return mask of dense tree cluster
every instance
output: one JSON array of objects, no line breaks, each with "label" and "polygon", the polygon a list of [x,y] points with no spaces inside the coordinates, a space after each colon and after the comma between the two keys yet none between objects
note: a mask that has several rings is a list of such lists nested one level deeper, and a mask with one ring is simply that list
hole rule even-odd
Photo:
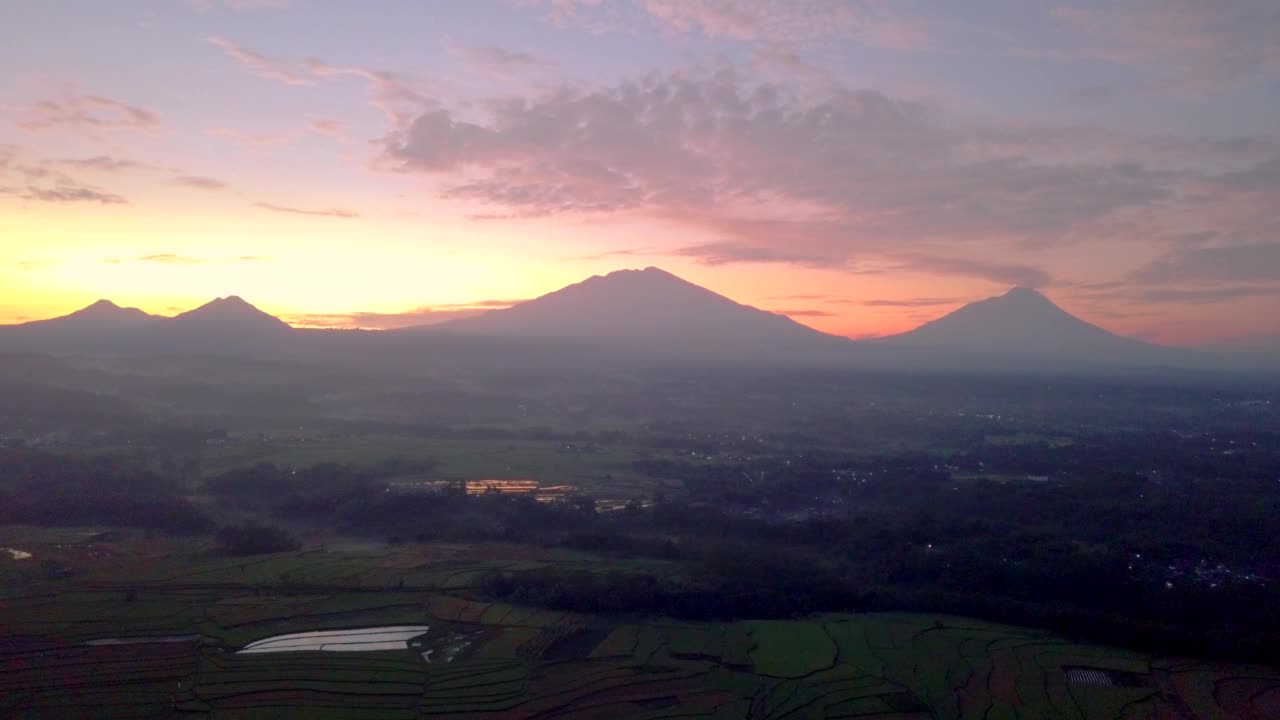
[{"label": "dense tree cluster", "polygon": [[207,514],[186,499],[183,488],[173,480],[131,461],[103,455],[53,454],[18,448],[0,449],[0,523],[54,525],[115,525],[156,529],[176,533],[190,534],[207,532],[214,526]]},{"label": "dense tree cluster", "polygon": [[243,556],[293,551],[300,547],[300,541],[277,526],[269,526],[250,521],[241,524],[224,526],[217,531],[216,538],[222,551],[229,555]]}]

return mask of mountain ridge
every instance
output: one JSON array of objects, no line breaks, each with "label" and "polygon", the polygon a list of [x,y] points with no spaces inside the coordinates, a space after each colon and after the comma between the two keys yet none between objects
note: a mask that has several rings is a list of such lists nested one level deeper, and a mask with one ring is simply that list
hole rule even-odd
[{"label": "mountain ridge", "polygon": [[[358,362],[411,363],[447,354],[466,364],[497,347],[523,348],[548,363],[588,354],[602,362],[694,362],[727,366],[754,364],[908,369],[920,371],[973,370],[1028,371],[1153,367],[1215,368],[1232,366],[1206,353],[1157,345],[1118,335],[1070,314],[1037,289],[1021,287],[964,306],[902,334],[870,340],[855,340],[818,331],[782,314],[745,305],[654,266],[596,275],[516,305],[424,328],[357,332],[295,328],[233,294],[172,317],[156,316],[103,299],[63,317],[0,327],[0,335],[12,349],[41,351],[144,353],[213,353],[307,358],[346,357]],[[484,362],[538,362],[530,355],[515,360],[485,357]]]}]

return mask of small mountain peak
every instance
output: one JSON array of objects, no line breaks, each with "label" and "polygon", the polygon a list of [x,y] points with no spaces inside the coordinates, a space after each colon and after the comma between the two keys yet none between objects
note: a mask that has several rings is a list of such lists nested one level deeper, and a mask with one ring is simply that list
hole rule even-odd
[{"label": "small mountain peak", "polygon": [[1038,290],[1034,288],[1026,286],[1016,286],[1007,291],[1002,297],[1015,300],[1043,300],[1047,302],[1048,298]]},{"label": "small mountain peak", "polygon": [[140,317],[148,315],[138,308],[130,307],[126,308],[118,305],[112,301],[105,299],[101,299],[71,315],[75,316],[96,317],[104,318],[117,317]]},{"label": "small mountain peak", "polygon": [[189,312],[217,310],[221,312],[232,311],[243,311],[247,310],[258,311],[256,307],[236,295],[231,295],[224,297],[218,297]]},{"label": "small mountain peak", "polygon": [[612,271],[603,276],[605,277],[647,276],[666,276],[675,277],[674,275],[662,269],[655,266],[650,266],[642,269],[632,268],[625,268]]},{"label": "small mountain peak", "polygon": [[1030,310],[1034,309],[1041,311],[1051,309],[1060,310],[1057,304],[1040,291],[1031,287],[1019,286],[1010,289],[1002,295],[990,298],[991,304],[1012,308],[1016,307]]},{"label": "small mountain peak", "polygon": [[53,327],[70,327],[80,324],[90,327],[101,328],[127,326],[135,326],[145,322],[155,321],[157,318],[135,307],[122,307],[107,299],[102,299],[62,317],[34,321],[28,324],[36,326]]},{"label": "small mountain peak", "polygon": [[623,269],[612,271],[604,275],[595,277],[602,280],[649,283],[660,282],[678,282],[682,284],[687,282],[671,273],[654,266],[650,266],[642,269]]}]

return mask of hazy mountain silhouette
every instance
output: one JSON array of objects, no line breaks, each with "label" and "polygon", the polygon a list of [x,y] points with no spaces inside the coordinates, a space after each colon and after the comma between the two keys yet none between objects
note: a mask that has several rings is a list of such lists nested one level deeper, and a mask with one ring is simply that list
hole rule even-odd
[{"label": "hazy mountain silhouette", "polygon": [[224,298],[218,298],[202,306],[175,316],[172,321],[175,326],[188,329],[213,331],[271,332],[290,329],[288,324],[276,317],[264,312],[237,296],[232,295]]},{"label": "hazy mountain silhouette", "polygon": [[1181,367],[1191,369],[1274,368],[1274,354],[1257,353],[1245,364],[1241,353],[1217,355],[1155,345],[1123,337],[1072,316],[1035,290],[1017,287],[1004,295],[976,302],[901,335],[859,342],[817,331],[784,316],[744,305],[654,267],[598,275],[518,305],[428,328],[385,332],[295,329],[236,296],[220,298],[170,319],[102,301],[63,317],[0,328],[0,351],[130,355],[207,355],[380,368],[471,369],[481,367],[537,368],[576,367],[603,369],[671,362],[723,366],[813,366],[921,371],[1096,371],[1111,368]]},{"label": "hazy mountain silhouette", "polygon": [[591,343],[664,355],[748,357],[799,357],[812,351],[821,353],[853,347],[848,339],[822,333],[781,315],[744,305],[652,266],[643,270],[621,270],[588,279],[515,306],[449,322],[438,327],[449,332],[490,336],[533,337]]},{"label": "hazy mountain silhouette", "polygon": [[137,308],[120,306],[106,299],[101,299],[86,307],[61,317],[24,323],[21,327],[69,332],[93,332],[131,330],[161,322],[164,318],[149,314]]},{"label": "hazy mountain silhouette", "polygon": [[267,340],[281,346],[274,338],[286,338],[291,326],[236,297],[218,299],[175,317],[155,316],[135,308],[123,308],[108,300],[100,300],[87,307],[64,316],[17,325],[0,327],[0,338],[6,348],[18,351],[127,354],[148,354],[253,353]]},{"label": "hazy mountain silhouette", "polygon": [[1066,364],[1108,365],[1173,363],[1181,351],[1118,335],[1080,319],[1062,309],[1037,290],[1017,287],[1002,295],[971,303],[909,332],[880,339],[876,342],[901,347],[963,352],[1010,358],[1038,358]]}]

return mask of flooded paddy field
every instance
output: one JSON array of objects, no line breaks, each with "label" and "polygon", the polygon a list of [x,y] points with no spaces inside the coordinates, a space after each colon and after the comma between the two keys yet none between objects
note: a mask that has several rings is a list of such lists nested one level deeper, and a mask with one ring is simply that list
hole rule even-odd
[{"label": "flooded paddy field", "polygon": [[398,479],[390,482],[391,490],[398,492],[443,492],[458,487],[470,495],[479,495],[487,493],[496,493],[506,495],[527,495],[544,502],[561,499],[573,494],[578,489],[572,484],[546,484],[530,479],[489,479],[457,480],[419,479]]},{"label": "flooded paddy field", "polygon": [[364,652],[384,650],[400,650],[408,648],[412,639],[426,635],[431,627],[425,625],[375,627],[293,633],[266,638],[249,644],[239,651],[240,654],[310,651],[345,652]]}]

